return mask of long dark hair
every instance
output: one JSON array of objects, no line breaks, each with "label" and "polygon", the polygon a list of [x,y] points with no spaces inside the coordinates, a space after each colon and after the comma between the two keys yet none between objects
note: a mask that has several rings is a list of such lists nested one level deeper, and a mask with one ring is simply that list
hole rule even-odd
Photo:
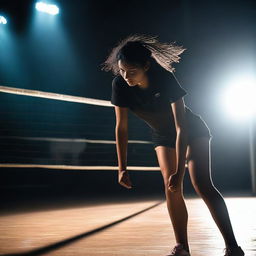
[{"label": "long dark hair", "polygon": [[152,58],[161,66],[168,71],[173,73],[176,69],[172,65],[172,63],[178,63],[180,59],[179,55],[185,51],[186,49],[181,46],[177,46],[172,43],[165,43],[159,42],[156,38],[159,36],[151,36],[135,34],[134,35],[130,35],[124,39],[118,42],[117,46],[112,49],[109,55],[104,63],[102,63],[103,67],[100,69],[107,72],[110,71],[115,75],[119,74],[118,60],[123,60],[130,64],[137,66],[145,66],[146,62]]}]

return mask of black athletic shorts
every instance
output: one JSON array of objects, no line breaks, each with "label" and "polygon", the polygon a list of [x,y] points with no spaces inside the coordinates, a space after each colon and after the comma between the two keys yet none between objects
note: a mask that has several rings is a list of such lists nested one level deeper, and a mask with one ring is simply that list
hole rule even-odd
[{"label": "black athletic shorts", "polygon": [[[188,120],[188,145],[190,144],[193,139],[200,137],[207,137],[210,139],[213,137],[211,133],[209,128],[206,123],[200,116],[196,115],[188,115],[187,122]],[[154,147],[154,148],[158,146],[166,146],[174,148],[176,147],[176,138],[172,136],[166,135],[164,135],[152,130],[152,140]]]}]

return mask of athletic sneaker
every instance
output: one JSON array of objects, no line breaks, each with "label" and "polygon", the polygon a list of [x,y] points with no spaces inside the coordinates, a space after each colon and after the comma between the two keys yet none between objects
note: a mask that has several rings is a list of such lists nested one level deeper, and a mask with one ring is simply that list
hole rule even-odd
[{"label": "athletic sneaker", "polygon": [[225,255],[223,256],[244,256],[244,252],[241,248],[240,245],[239,247],[231,248],[226,248],[224,249]]},{"label": "athletic sneaker", "polygon": [[186,250],[184,248],[182,244],[179,244],[175,246],[172,250],[170,254],[166,255],[167,256],[190,256],[190,253]]}]

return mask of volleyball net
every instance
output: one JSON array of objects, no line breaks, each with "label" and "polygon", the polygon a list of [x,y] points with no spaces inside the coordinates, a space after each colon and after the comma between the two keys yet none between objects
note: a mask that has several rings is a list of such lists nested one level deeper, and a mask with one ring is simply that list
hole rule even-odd
[{"label": "volleyball net", "polygon": [[[109,101],[34,90],[0,86],[0,95],[1,117],[0,132],[0,167],[5,168],[41,168],[58,169],[81,170],[118,170],[117,161],[115,139],[115,115],[113,106]],[[160,170],[152,145],[149,127],[143,122],[129,113],[129,131],[127,167],[128,170],[142,170],[149,171]]]}]

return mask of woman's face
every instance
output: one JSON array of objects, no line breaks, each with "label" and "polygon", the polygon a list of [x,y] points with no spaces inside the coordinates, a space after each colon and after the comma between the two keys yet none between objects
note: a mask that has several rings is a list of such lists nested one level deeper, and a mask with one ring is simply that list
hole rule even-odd
[{"label": "woman's face", "polygon": [[122,76],[129,86],[134,86],[138,84],[140,84],[145,80],[146,76],[146,71],[148,70],[149,66],[141,67],[131,65],[121,60],[118,60],[118,64],[119,70],[120,75]]}]

